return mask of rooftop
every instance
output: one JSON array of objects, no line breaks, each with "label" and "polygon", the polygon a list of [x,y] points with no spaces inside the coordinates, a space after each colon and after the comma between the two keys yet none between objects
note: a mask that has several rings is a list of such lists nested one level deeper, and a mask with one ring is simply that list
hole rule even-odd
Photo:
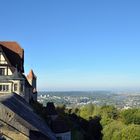
[{"label": "rooftop", "polygon": [[27,76],[28,79],[36,79],[37,78],[32,69],[31,69],[28,75]]},{"label": "rooftop", "polygon": [[[15,67],[13,68],[18,68],[18,70],[21,70],[19,71],[24,72],[24,65],[23,67],[24,63],[24,50],[20,47],[18,43],[14,42],[2,41],[0,41],[0,47],[4,53],[7,59],[11,66]],[[12,69],[13,72],[15,69]]]},{"label": "rooftop", "polygon": [[[51,140],[56,140],[55,136],[50,129],[42,119],[36,114],[35,114],[30,106],[23,98],[16,94],[13,93],[5,95],[1,96],[0,97],[0,110],[4,110],[5,109],[7,108],[12,112],[16,114],[14,119],[27,128],[28,128],[32,131],[38,130],[40,132]],[[20,125],[18,128],[18,125],[16,129],[21,129]],[[10,124],[14,126],[14,123],[13,125],[11,121]],[[0,120],[2,116],[0,113]],[[1,111],[0,112],[1,114]]]},{"label": "rooftop", "polygon": [[18,54],[19,54],[20,57],[23,58],[23,51],[24,51],[17,42],[11,41],[0,41],[1,46],[2,45],[8,49]]}]

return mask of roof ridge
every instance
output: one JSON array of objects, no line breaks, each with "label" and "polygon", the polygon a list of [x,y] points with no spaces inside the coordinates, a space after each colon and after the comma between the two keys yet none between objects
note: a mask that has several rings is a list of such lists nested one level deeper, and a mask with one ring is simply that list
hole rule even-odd
[{"label": "roof ridge", "polygon": [[28,80],[29,79],[37,78],[37,77],[34,73],[32,69],[31,69],[28,75],[27,76]]}]

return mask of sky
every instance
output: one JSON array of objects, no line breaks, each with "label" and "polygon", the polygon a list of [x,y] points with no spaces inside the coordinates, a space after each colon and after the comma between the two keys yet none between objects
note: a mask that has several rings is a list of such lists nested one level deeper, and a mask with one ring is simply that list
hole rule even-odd
[{"label": "sky", "polygon": [[25,74],[27,74],[31,68],[33,69],[38,78],[37,80],[38,90],[47,91],[62,90],[91,90],[114,89],[135,89],[140,87],[140,7],[140,0],[19,0],[0,0],[0,41],[17,41],[25,51]]}]

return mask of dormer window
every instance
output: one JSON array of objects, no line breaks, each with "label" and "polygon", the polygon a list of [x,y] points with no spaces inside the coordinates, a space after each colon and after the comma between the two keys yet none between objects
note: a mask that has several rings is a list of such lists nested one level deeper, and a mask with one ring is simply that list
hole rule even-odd
[{"label": "dormer window", "polygon": [[0,73],[1,77],[3,75],[5,75],[5,68],[0,68]]}]

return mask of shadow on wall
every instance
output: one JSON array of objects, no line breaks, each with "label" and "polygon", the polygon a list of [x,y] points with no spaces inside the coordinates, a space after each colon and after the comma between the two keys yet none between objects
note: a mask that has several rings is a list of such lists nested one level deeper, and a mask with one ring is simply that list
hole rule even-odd
[{"label": "shadow on wall", "polygon": [[37,131],[30,130],[29,134],[30,136],[30,140],[49,140],[46,136],[41,133]]}]

